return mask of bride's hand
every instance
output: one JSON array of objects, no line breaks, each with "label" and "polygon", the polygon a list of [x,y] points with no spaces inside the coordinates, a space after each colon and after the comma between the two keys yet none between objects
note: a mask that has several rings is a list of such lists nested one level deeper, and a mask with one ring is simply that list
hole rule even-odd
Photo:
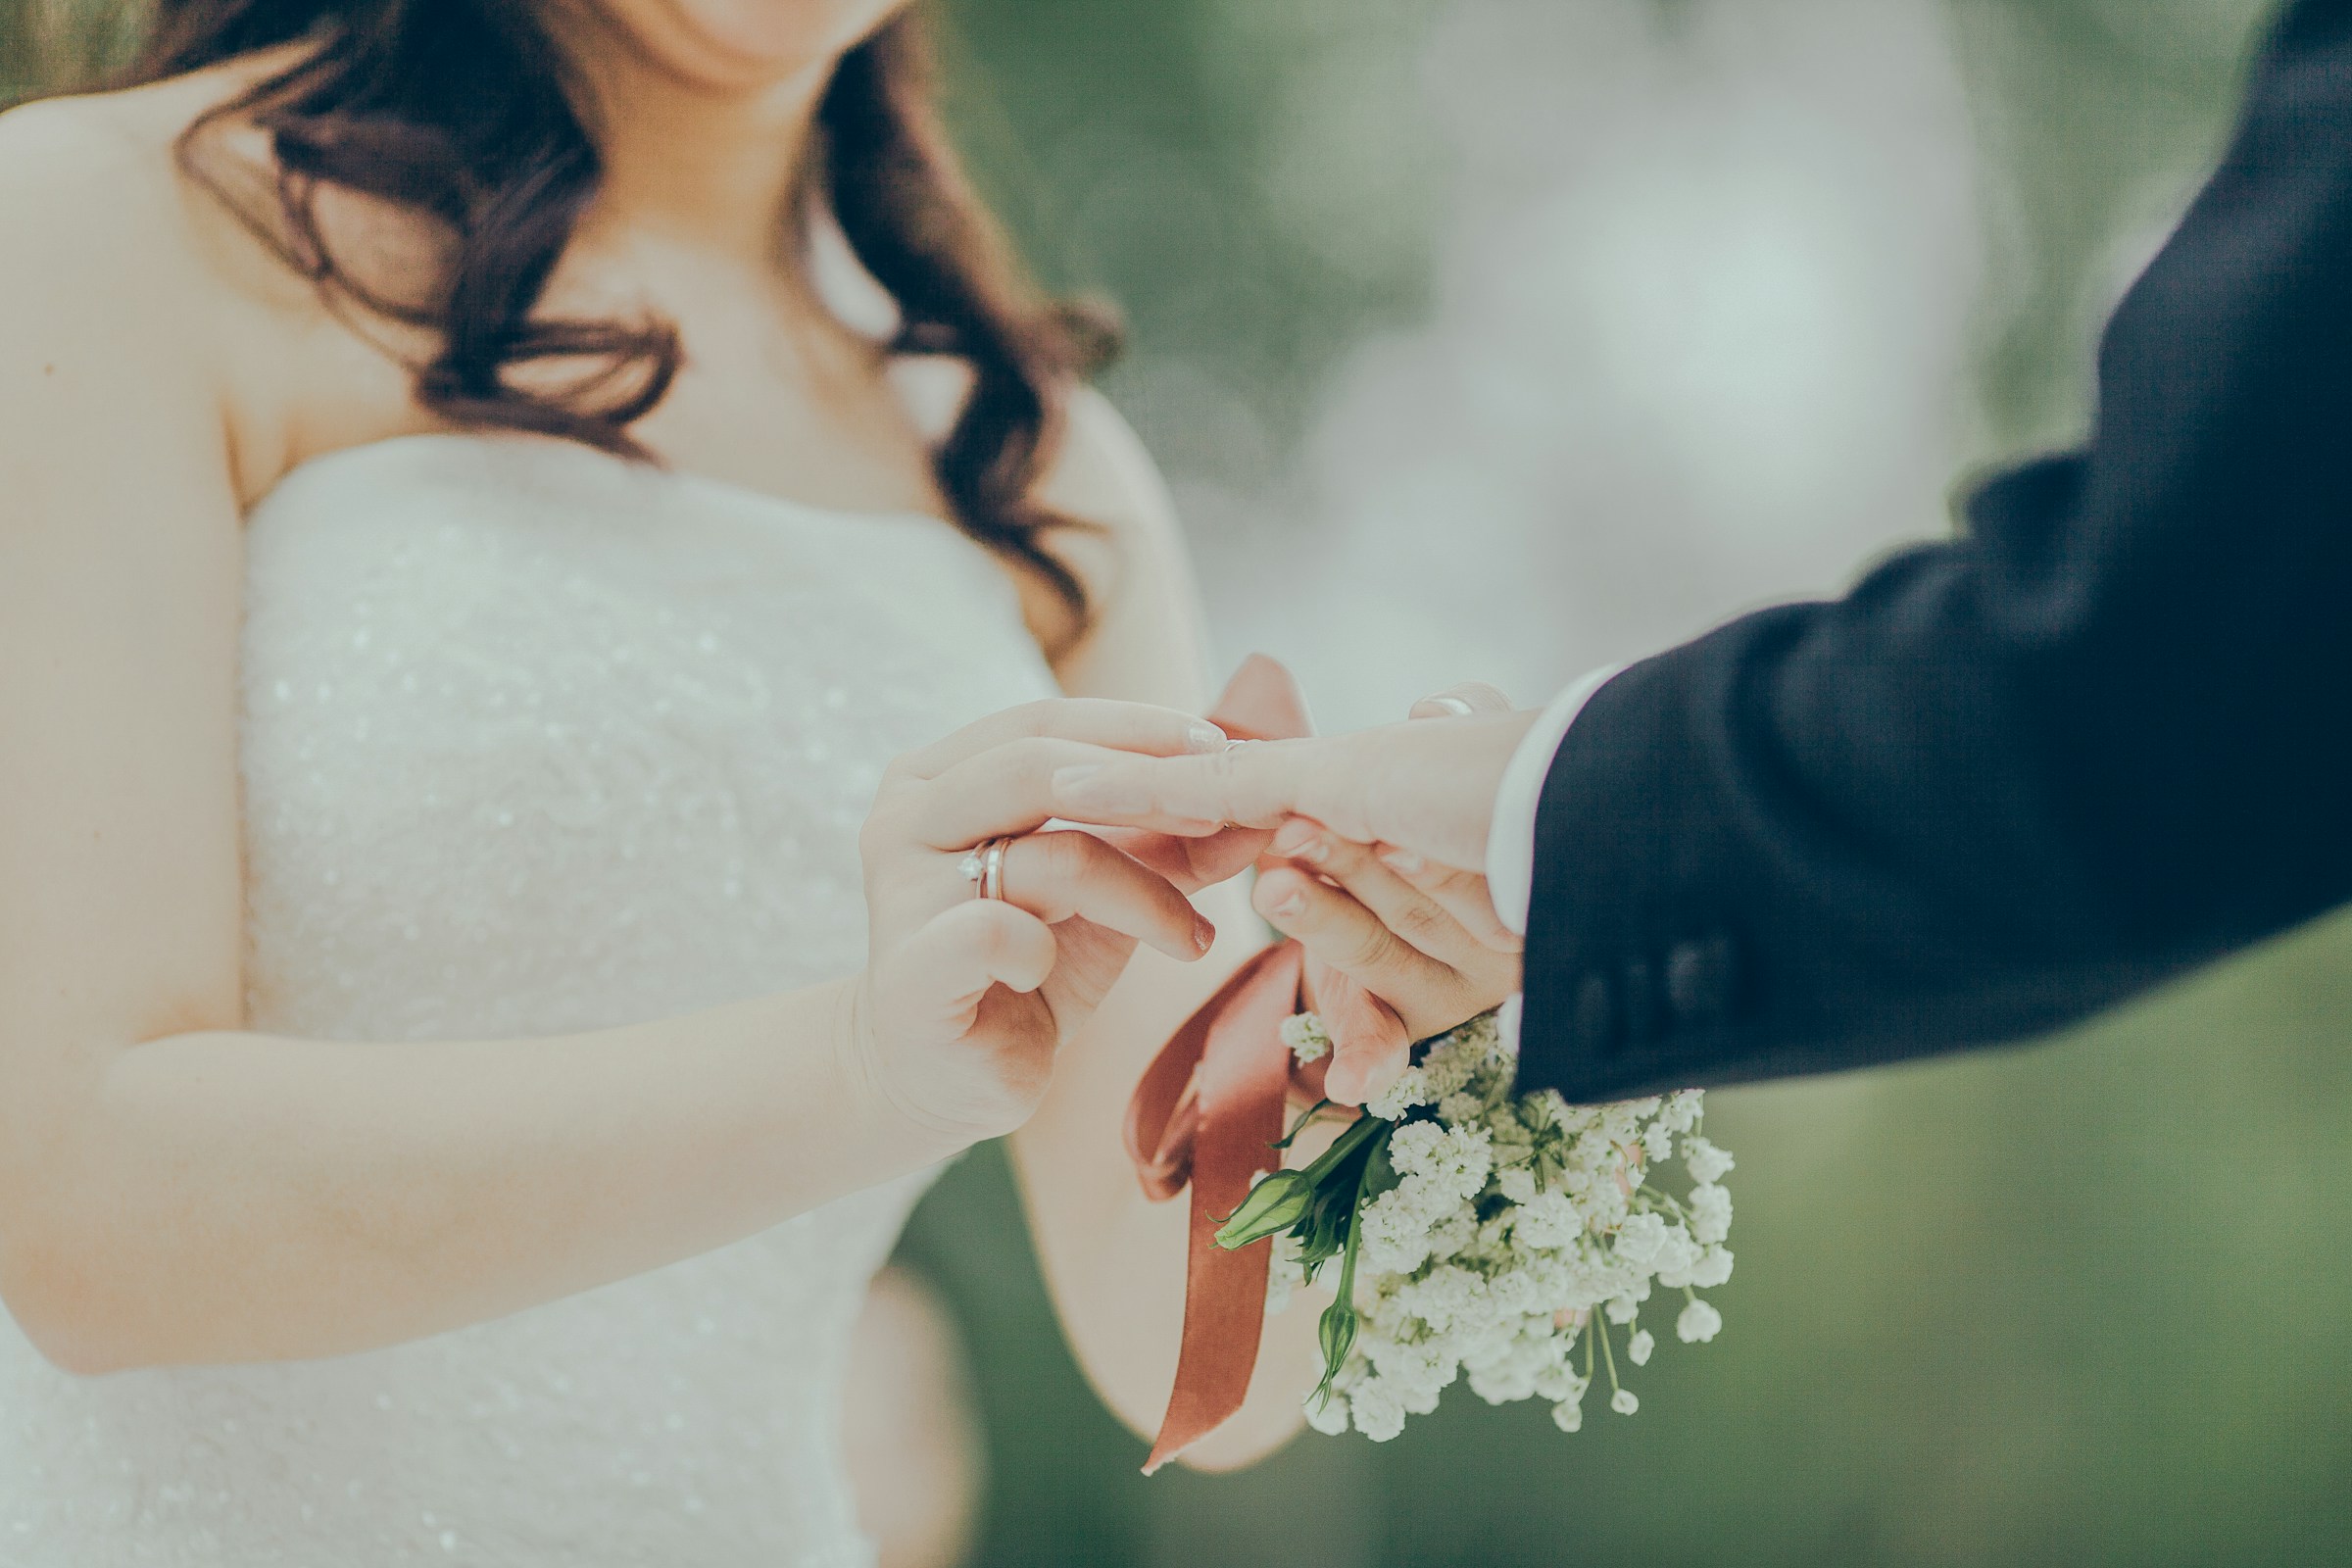
[{"label": "bride's hand", "polygon": [[[850,1047],[856,1083],[887,1111],[959,1144],[1004,1134],[1027,1119],[1044,1096],[1057,1047],[1099,1006],[1140,941],[1184,962],[1205,955],[1216,932],[1170,880],[1089,832],[1038,831],[1053,815],[1050,782],[1056,769],[1124,753],[1165,757],[1223,749],[1223,732],[1191,715],[1139,704],[1054,699],[996,714],[891,764],[860,836],[869,922],[869,958],[855,988]],[[1009,837],[1002,861],[1001,900],[981,898],[963,863],[975,848]]]}]

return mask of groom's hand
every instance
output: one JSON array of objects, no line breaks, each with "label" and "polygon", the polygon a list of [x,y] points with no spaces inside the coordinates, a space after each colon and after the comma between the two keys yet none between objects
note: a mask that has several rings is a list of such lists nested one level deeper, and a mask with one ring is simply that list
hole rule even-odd
[{"label": "groom's hand", "polygon": [[1397,725],[1325,738],[1239,743],[1223,753],[1184,758],[1121,760],[1062,769],[1051,781],[1054,808],[1066,819],[1198,836],[1205,822],[1273,830],[1291,817],[1308,817],[1348,841],[1394,846],[1453,869],[1483,870],[1495,798],[1511,757],[1538,715],[1532,710],[1482,714],[1462,699],[1439,699],[1463,716],[1421,718]]}]

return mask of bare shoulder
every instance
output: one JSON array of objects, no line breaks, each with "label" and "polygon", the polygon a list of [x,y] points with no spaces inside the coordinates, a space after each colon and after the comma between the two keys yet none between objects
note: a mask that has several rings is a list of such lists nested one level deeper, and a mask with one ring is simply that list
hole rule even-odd
[{"label": "bare shoulder", "polygon": [[1174,510],[1160,473],[1133,429],[1105,396],[1090,386],[1079,385],[1068,394],[1062,437],[1038,490],[1040,500],[1056,512],[1085,520],[1114,538],[1132,538],[1140,542],[1172,539],[1178,534]]},{"label": "bare shoulder", "polygon": [[8,235],[13,260],[29,251],[62,250],[86,254],[170,238],[168,147],[141,136],[137,118],[107,95],[35,101],[0,114],[0,234]]},{"label": "bare shoulder", "polygon": [[[207,112],[230,101],[276,62],[258,55],[214,69],[129,89],[38,100],[0,114],[0,338],[18,365],[40,363],[93,387],[113,377],[169,382],[191,419],[207,420],[225,443],[240,494],[250,500],[283,466],[280,455],[302,346],[317,336],[324,312],[317,293],[220,195],[181,167],[182,134]],[[266,154],[260,133],[224,122],[220,149],[241,160],[247,139]]]},{"label": "bare shoulder", "polygon": [[1139,581],[1183,568],[1184,545],[1175,510],[1162,477],[1135,431],[1107,399],[1091,386],[1077,386],[1069,394],[1061,436],[1035,492],[1040,502],[1051,511],[1084,525],[1056,533],[1054,548],[1082,581],[1099,616],[1114,608]]},{"label": "bare shoulder", "polygon": [[[238,264],[232,218],[199,199],[179,172],[174,147],[188,122],[233,86],[215,74],[126,91],[39,100],[0,115],[0,436],[7,467],[24,485],[43,474],[61,492],[85,492],[131,430],[147,466],[180,464],[182,477],[235,467],[235,441],[226,440],[243,360],[268,337],[226,270]],[[69,509],[86,524],[85,507]]]},{"label": "bare shoulder", "polygon": [[[185,309],[191,290],[222,291],[251,267],[254,245],[216,201],[192,189],[179,171],[175,147],[182,131],[197,116],[237,89],[233,73],[211,72],[122,91],[38,100],[0,114],[0,299],[41,294],[42,273],[54,270],[84,290],[135,280],[150,312]],[[141,297],[116,295],[115,304],[128,312],[142,309]]]},{"label": "bare shoulder", "polygon": [[1061,439],[1036,495],[1048,508],[1086,526],[1057,531],[1052,545],[1087,590],[1091,619],[1083,635],[1059,644],[1054,667],[1068,690],[1197,709],[1202,694],[1199,601],[1190,560],[1167,487],[1136,433],[1102,393],[1080,386],[1069,397]]}]

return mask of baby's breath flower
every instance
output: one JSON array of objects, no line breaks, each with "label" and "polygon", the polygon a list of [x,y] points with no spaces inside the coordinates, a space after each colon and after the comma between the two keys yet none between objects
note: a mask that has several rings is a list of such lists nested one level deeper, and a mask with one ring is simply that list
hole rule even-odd
[{"label": "baby's breath flower", "polygon": [[1378,1380],[1369,1379],[1355,1387],[1350,1399],[1350,1412],[1355,1429],[1374,1442],[1390,1442],[1401,1433],[1406,1412],[1393,1392]]},{"label": "baby's breath flower", "polygon": [[1453,1125],[1467,1125],[1476,1121],[1486,1110],[1484,1100],[1465,1092],[1457,1091],[1444,1096],[1439,1100],[1439,1111],[1443,1120]]},{"label": "baby's breath flower", "polygon": [[1408,1067],[1385,1093],[1364,1104],[1368,1113],[1385,1120],[1399,1121],[1414,1108],[1432,1103],[1437,1097],[1432,1094],[1425,1070],[1421,1066]]},{"label": "baby's breath flower", "polygon": [[1419,1268],[1429,1254],[1432,1228],[1429,1221],[1410,1203],[1401,1187],[1380,1197],[1361,1211],[1360,1222],[1364,1268],[1371,1275],[1406,1275]]},{"label": "baby's breath flower", "polygon": [[1658,1214],[1646,1212],[1630,1215],[1618,1229],[1615,1251],[1618,1257],[1637,1266],[1650,1262],[1666,1245],[1668,1232],[1667,1222]]},{"label": "baby's breath flower", "polygon": [[1703,1184],[1693,1188],[1687,1202],[1691,1215],[1690,1232],[1695,1241],[1704,1245],[1720,1244],[1728,1235],[1733,1215],[1732,1200],[1727,1190],[1719,1185]]},{"label": "baby's breath flower", "polygon": [[1332,1042],[1323,1020],[1314,1012],[1301,1012],[1287,1018],[1281,1026],[1281,1038],[1298,1062],[1309,1063],[1328,1055],[1332,1049]]},{"label": "baby's breath flower", "polygon": [[[1351,1333],[1327,1342],[1329,1384],[1307,1406],[1308,1422],[1327,1434],[1352,1429],[1385,1443],[1458,1380],[1491,1403],[1543,1398],[1563,1432],[1581,1429],[1583,1396],[1605,1360],[1611,1409],[1632,1415],[1639,1399],[1618,1384],[1620,1366],[1645,1367],[1657,1343],[1636,1318],[1657,1286],[1684,1292],[1720,1285],[1732,1274],[1730,1195],[1719,1185],[1733,1159],[1698,1133],[1703,1098],[1696,1090],[1608,1105],[1570,1105],[1549,1090],[1515,1097],[1516,1052],[1485,1017],[1432,1042],[1388,1093],[1371,1102],[1355,1147],[1372,1142],[1372,1163],[1356,1156],[1305,1182],[1315,1196],[1291,1232],[1278,1239],[1268,1276],[1270,1305],[1300,1284],[1299,1240],[1313,1234],[1330,1250],[1331,1178],[1357,1183],[1348,1270]],[[1705,1343],[1721,1331],[1720,1313],[1693,1296],[1675,1321],[1683,1343]],[[1284,1040],[1302,1060],[1328,1052],[1328,1035],[1310,1013],[1286,1024]],[[1280,1178],[1268,1177],[1247,1206],[1278,1219],[1299,1200]],[[1662,1180],[1676,1161],[1690,1185]],[[1622,1358],[1613,1354],[1611,1323],[1624,1335]]]},{"label": "baby's breath flower", "polygon": [[1702,1137],[1692,1137],[1685,1143],[1685,1165],[1694,1182],[1703,1185],[1714,1184],[1736,1167],[1732,1155]]},{"label": "baby's breath flower", "polygon": [[1722,1320],[1718,1310],[1706,1301],[1694,1298],[1684,1308],[1677,1321],[1677,1334],[1684,1343],[1710,1343],[1722,1327]]},{"label": "baby's breath flower", "polygon": [[1544,1193],[1517,1206],[1512,1216],[1512,1234],[1518,1242],[1531,1248],[1556,1250],[1574,1246],[1586,1233],[1585,1218],[1565,1193],[1556,1190]]},{"label": "baby's breath flower", "polygon": [[1347,1396],[1335,1391],[1327,1391],[1321,1395],[1310,1395],[1304,1404],[1305,1421],[1316,1431],[1331,1436],[1340,1436],[1348,1430],[1350,1416],[1350,1405]]},{"label": "baby's breath flower", "polygon": [[1265,1311],[1270,1315],[1279,1313],[1287,1308],[1296,1290],[1306,1282],[1298,1245],[1295,1237],[1287,1234],[1275,1239],[1271,1252]]}]

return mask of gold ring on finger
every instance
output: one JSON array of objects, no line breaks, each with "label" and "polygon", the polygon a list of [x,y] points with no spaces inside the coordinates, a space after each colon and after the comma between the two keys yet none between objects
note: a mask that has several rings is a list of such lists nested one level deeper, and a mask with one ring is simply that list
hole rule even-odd
[{"label": "gold ring on finger", "polygon": [[975,897],[1003,902],[1003,873],[1005,851],[1013,841],[1010,837],[998,837],[972,849],[959,863],[958,868],[970,884]]}]

